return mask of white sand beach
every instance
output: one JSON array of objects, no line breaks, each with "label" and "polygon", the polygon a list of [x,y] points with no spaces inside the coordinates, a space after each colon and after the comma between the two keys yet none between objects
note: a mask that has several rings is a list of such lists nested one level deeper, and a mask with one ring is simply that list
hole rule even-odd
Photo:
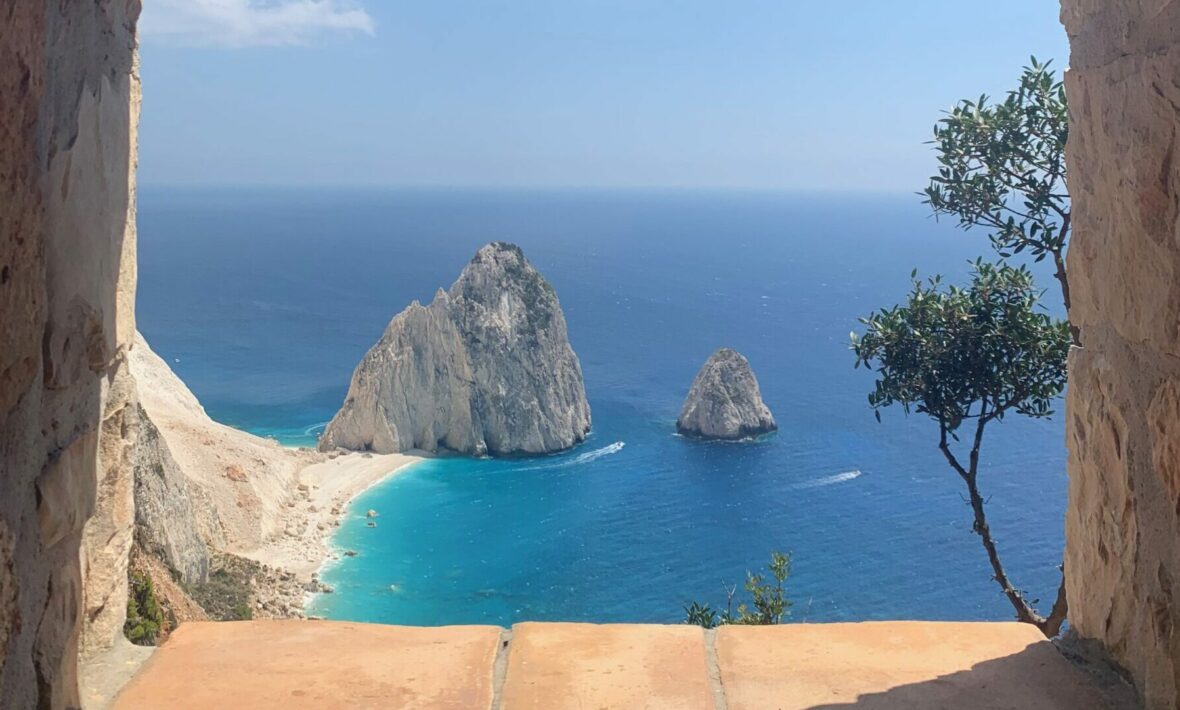
[{"label": "white sand beach", "polygon": [[194,525],[210,548],[251,559],[294,577],[299,584],[308,582],[330,555],[330,538],[352,499],[371,486],[423,459],[425,455],[345,452],[324,453],[310,449],[285,447],[275,441],[250,434],[211,420],[195,396],[163,360],[153,352],[142,337],[138,337],[131,354],[131,368],[138,385],[141,405],[165,440],[178,468],[185,474],[194,510]]}]

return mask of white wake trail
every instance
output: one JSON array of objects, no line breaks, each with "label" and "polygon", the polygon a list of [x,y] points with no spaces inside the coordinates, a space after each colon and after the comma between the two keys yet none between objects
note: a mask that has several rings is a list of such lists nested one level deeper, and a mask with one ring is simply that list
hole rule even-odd
[{"label": "white wake trail", "polygon": [[522,471],[545,470],[566,468],[591,462],[600,458],[620,452],[625,446],[625,442],[619,441],[596,450],[580,454],[572,458],[562,460],[557,462],[524,467],[517,469]]},{"label": "white wake trail", "polygon": [[853,480],[861,476],[862,472],[858,469],[827,476],[808,481],[795,485],[794,488],[799,489],[808,489],[828,486]]}]

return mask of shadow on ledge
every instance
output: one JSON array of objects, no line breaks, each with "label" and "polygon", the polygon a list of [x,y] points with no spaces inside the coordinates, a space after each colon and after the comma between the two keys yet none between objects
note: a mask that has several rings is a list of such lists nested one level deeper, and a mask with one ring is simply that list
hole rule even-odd
[{"label": "shadow on ledge", "polygon": [[783,710],[862,708],[870,710],[930,710],[948,708],[959,710],[1086,710],[1104,708],[1115,710],[1136,707],[1134,692],[1114,672],[1104,672],[1098,663],[1073,663],[1033,627],[1013,622],[987,623],[933,622],[866,622],[823,624],[791,624],[774,627],[724,627],[717,632],[715,643],[721,678],[729,709],[773,707]]},{"label": "shadow on ledge", "polygon": [[929,680],[899,685],[880,692],[863,693],[851,701],[812,705],[811,710],[835,710],[853,708],[860,710],[931,710],[949,708],[960,710],[1099,710],[1130,710],[1140,707],[1133,688],[1118,676],[1084,668],[1063,661],[1061,653],[1049,642],[1041,641],[1029,645],[1026,649],[1008,656],[975,664],[971,669],[939,676]]}]

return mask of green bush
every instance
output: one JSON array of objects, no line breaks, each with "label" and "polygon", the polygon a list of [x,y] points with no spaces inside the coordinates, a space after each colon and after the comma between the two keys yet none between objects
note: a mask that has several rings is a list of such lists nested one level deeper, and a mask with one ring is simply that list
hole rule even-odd
[{"label": "green bush", "polygon": [[790,573],[791,558],[789,554],[772,552],[769,569],[773,582],[767,582],[765,574],[748,571],[744,589],[750,596],[749,603],[741,602],[734,608],[737,585],[725,587],[727,598],[725,611],[720,612],[705,604],[694,601],[684,607],[686,624],[701,626],[707,628],[731,624],[756,625],[779,625],[788,614],[791,604],[785,594],[785,583]]},{"label": "green bush", "polygon": [[155,645],[158,640],[164,624],[164,615],[157,599],[151,579],[143,573],[132,572],[130,576],[130,585],[127,606],[127,619],[124,626],[124,634],[133,644],[149,646]]}]

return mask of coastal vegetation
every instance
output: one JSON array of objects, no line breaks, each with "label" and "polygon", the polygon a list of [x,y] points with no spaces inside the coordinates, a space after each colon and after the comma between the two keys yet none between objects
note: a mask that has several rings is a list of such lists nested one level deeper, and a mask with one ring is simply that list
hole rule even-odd
[{"label": "coastal vegetation", "polygon": [[[1039,262],[1051,257],[1068,317],[1071,297],[1064,259],[1072,220],[1063,156],[1069,128],[1064,87],[1050,68],[1033,57],[1018,85],[1002,102],[990,103],[987,96],[959,102],[934,128],[934,143],[940,167],[923,194],[936,215],[952,215],[963,229],[984,228],[1002,261],[999,265],[976,260],[969,285],[944,287],[938,275],[923,282],[912,272],[913,288],[904,304],[876,311],[860,321],[867,327],[864,335],[851,334],[856,363],[877,372],[877,382],[867,399],[879,421],[881,409],[898,403],[905,411],[925,414],[938,423],[938,447],[950,467],[966,484],[974,531],[980,537],[995,578],[1021,621],[1035,625],[1050,638],[1059,632],[1067,614],[1064,575],[1049,616],[1042,616],[1007,575],[990,528],[979,483],[980,458],[986,427],[1012,413],[1035,418],[1049,417],[1066,384],[1066,363],[1070,345],[1081,342],[1077,329],[1048,315],[1040,305],[1042,295],[1029,268],[1005,263],[1019,256]],[[961,443],[967,448],[966,458],[954,449]]]},{"label": "coastal vegetation", "polygon": [[[995,578],[1015,610],[1018,620],[1035,624],[1049,636],[1056,635],[1064,618],[1064,595],[1060,593],[1051,615],[1043,618],[1008,577],[989,526],[979,480],[981,451],[987,426],[1012,413],[1037,418],[1048,417],[1066,382],[1065,362],[1071,341],[1067,323],[1052,318],[1037,307],[1040,295],[1028,268],[989,264],[979,260],[968,287],[944,286],[937,275],[924,282],[916,279],[905,304],[877,311],[862,320],[868,330],[851,340],[857,363],[877,372],[875,387],[867,399],[879,419],[881,409],[898,403],[906,412],[925,414],[938,423],[938,446],[950,466],[964,481],[974,518],[973,531],[980,536]],[[969,453],[965,459],[954,450],[964,426]]]},{"label": "coastal vegetation", "polygon": [[127,616],[124,628],[124,634],[128,640],[135,644],[148,646],[155,645],[166,622],[165,616],[156,596],[154,585],[150,577],[142,573],[134,572],[130,575],[127,605]]},{"label": "coastal vegetation", "polygon": [[249,620],[253,618],[254,612],[251,602],[252,589],[263,576],[261,566],[255,561],[225,553],[215,555],[216,564],[210,573],[207,581],[192,587],[188,590],[193,599],[204,609],[211,619],[222,621]]},{"label": "coastal vegetation", "polygon": [[987,96],[959,102],[934,128],[933,143],[940,167],[923,194],[936,216],[947,215],[955,218],[963,229],[985,229],[994,248],[1003,260],[1024,255],[1038,262],[1051,257],[1067,314],[1071,304],[1065,257],[1072,224],[1071,204],[1066,185],[1065,147],[1068,136],[1068,113],[1064,84],[1056,76],[1049,62],[1041,63],[1033,56],[1021,77],[1019,86],[1001,102],[990,103]]},{"label": "coastal vegetation", "polygon": [[770,580],[766,579],[766,573],[749,571],[743,588],[750,597],[748,603],[743,601],[734,606],[737,589],[736,585],[724,585],[727,599],[724,610],[715,609],[707,603],[693,601],[684,607],[686,624],[712,628],[722,625],[736,624],[747,625],[773,625],[781,623],[788,614],[791,604],[785,593],[785,583],[790,573],[791,555],[773,551],[769,567]]}]

